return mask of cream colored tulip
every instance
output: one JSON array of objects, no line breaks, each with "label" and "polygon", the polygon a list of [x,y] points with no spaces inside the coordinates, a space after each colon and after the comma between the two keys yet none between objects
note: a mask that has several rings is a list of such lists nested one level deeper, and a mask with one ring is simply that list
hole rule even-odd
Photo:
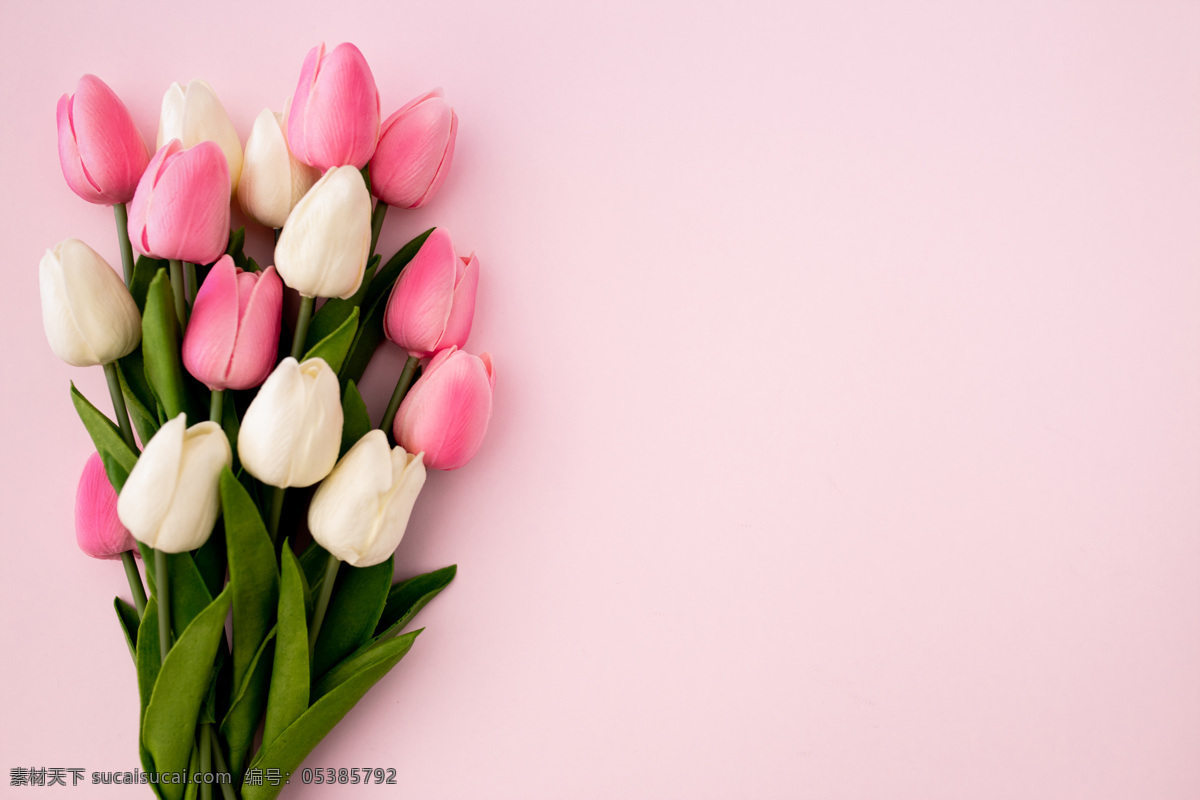
[{"label": "cream colored tulip", "polygon": [[403,537],[413,506],[427,476],[421,454],[410,454],[400,447],[389,448],[384,431],[375,429],[363,436],[342,458],[316,491],[310,506],[308,520],[313,539],[340,560],[357,567],[366,567],[383,562],[393,553]]},{"label": "cream colored tulip", "polygon": [[361,284],[370,249],[372,208],[370,195],[359,171],[350,165],[328,170],[296,205],[287,219],[275,249],[275,266],[285,284],[306,296],[348,298],[355,294]]},{"label": "cream colored tulip", "polygon": [[310,486],[328,475],[336,463],[340,446],[343,418],[339,383],[336,375],[322,358],[313,358],[300,363],[289,356],[283,360],[268,377],[247,409],[241,424],[238,437],[238,455],[245,469],[264,483],[281,488]]},{"label": "cream colored tulip", "polygon": [[195,80],[185,86],[173,82],[165,94],[162,102],[156,149],[172,139],[179,139],[185,148],[189,148],[202,141],[213,141],[220,147],[226,158],[231,182],[231,194],[237,190],[243,166],[243,155],[241,143],[236,131],[216,93],[208,83],[202,80]]},{"label": "cream colored tulip", "polygon": [[289,150],[283,125],[283,115],[265,108],[257,117],[246,144],[241,179],[237,187],[238,202],[248,217],[267,227],[282,228],[293,208],[320,177],[319,171],[299,161]]},{"label": "cream colored tulip", "polygon": [[185,414],[180,414],[168,422],[150,439],[126,481],[118,499],[118,517],[137,540],[166,553],[178,553],[196,549],[208,540],[220,511],[219,494],[219,478],[222,468],[232,466],[232,452],[225,434],[219,425],[207,420],[187,428]]},{"label": "cream colored tulip", "polygon": [[97,252],[78,239],[66,239],[45,253],[38,267],[44,330],[52,350],[63,361],[74,366],[93,366],[107,364],[132,352],[141,340],[141,318],[137,306],[121,278]]}]

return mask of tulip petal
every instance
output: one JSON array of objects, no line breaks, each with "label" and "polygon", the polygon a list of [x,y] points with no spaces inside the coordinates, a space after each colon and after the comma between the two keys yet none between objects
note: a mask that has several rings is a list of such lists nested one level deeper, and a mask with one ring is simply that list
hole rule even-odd
[{"label": "tulip petal", "polygon": [[147,444],[125,483],[118,499],[118,517],[136,539],[152,547],[156,548],[161,524],[171,507],[177,488],[186,432],[186,414],[180,414],[163,425]]},{"label": "tulip petal", "polygon": [[430,363],[430,368],[414,385],[402,403],[394,423],[394,438],[409,452],[425,451],[425,464],[432,468],[449,470],[461,467],[474,456],[482,442],[491,415],[494,380],[490,358],[477,357],[452,348],[441,353]]},{"label": "tulip petal", "polygon": [[450,317],[454,295],[455,265],[457,259],[448,232],[443,228],[437,228],[426,240],[416,255],[401,273],[388,302],[384,324],[386,337],[409,351],[414,357],[423,357],[435,351]]},{"label": "tulip petal", "polygon": [[147,212],[146,241],[152,253],[160,257],[203,263],[215,261],[224,251],[229,235],[230,206],[228,201],[230,193],[229,172],[224,155],[216,143],[206,140],[180,153],[167,164],[154,188],[153,201]]},{"label": "tulip petal", "polygon": [[291,485],[289,481],[291,462],[301,436],[306,391],[298,364],[294,358],[288,357],[283,360],[266,379],[248,408],[241,423],[238,439],[239,459],[248,471],[258,479],[270,485],[285,488]]},{"label": "tulip petal", "polygon": [[[72,164],[70,176],[64,161],[64,172],[71,187],[85,199],[110,205],[131,199],[149,159],[145,144],[125,105],[109,86],[94,75],[85,75],[80,79],[75,95],[69,99],[65,109],[69,118],[74,154],[78,161],[77,167]],[[60,161],[63,161],[62,101],[60,99],[59,120]],[[81,173],[92,191],[82,191],[78,179]],[[67,147],[67,155],[71,155],[72,147]]]},{"label": "tulip petal", "polygon": [[170,553],[186,552],[201,546],[208,539],[219,513],[219,476],[222,468],[232,465],[231,449],[224,432],[216,422],[204,421],[187,429],[183,443],[176,495],[163,518],[155,547]]},{"label": "tulip petal", "polygon": [[287,126],[289,143],[294,153],[305,163],[313,165],[307,149],[306,126],[306,111],[308,100],[322,60],[325,54],[325,46],[323,42],[318,46],[313,48],[308,52],[303,63],[297,87],[291,99]]},{"label": "tulip petal", "polygon": [[239,302],[245,305],[240,311],[235,342],[226,380],[230,388],[245,389],[262,384],[274,365],[281,326],[282,296],[282,283],[273,267],[269,267],[257,276],[246,272],[239,275]]},{"label": "tulip petal", "polygon": [[233,357],[238,328],[239,307],[239,291],[237,270],[231,257],[226,254],[216,262],[199,289],[182,345],[182,361],[189,373],[213,390],[226,389],[230,361]]},{"label": "tulip petal", "polygon": [[97,559],[116,559],[124,552],[136,548],[136,542],[117,516],[117,495],[108,478],[101,458],[98,453],[93,453],[86,463],[80,478],[77,490],[75,509],[76,536],[79,547],[86,554]]},{"label": "tulip petal", "polygon": [[468,259],[462,259],[458,262],[464,265],[463,274],[459,277],[454,289],[452,307],[441,338],[437,344],[435,349],[443,349],[454,346],[461,349],[465,345],[472,327],[479,276],[479,265],[478,260],[473,253]]}]

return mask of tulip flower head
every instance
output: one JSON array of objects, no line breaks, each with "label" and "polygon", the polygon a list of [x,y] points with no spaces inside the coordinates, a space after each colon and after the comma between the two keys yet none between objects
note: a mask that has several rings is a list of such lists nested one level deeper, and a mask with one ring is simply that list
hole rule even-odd
[{"label": "tulip flower head", "polygon": [[212,263],[223,253],[228,242],[230,218],[230,182],[226,159],[219,146],[211,141],[204,141],[185,149],[179,140],[173,138],[155,153],[141,179],[129,208],[128,231],[133,247],[142,254],[162,259],[173,259],[198,263]]},{"label": "tulip flower head", "polygon": [[245,469],[264,483],[281,488],[309,486],[321,480],[333,469],[339,453],[343,418],[340,386],[336,375],[322,358],[313,358],[300,363],[288,356],[279,364],[263,384],[244,415],[238,435],[238,455]]},{"label": "tulip flower head", "polygon": [[230,256],[224,255],[217,261],[200,287],[182,345],[182,362],[191,374],[213,390],[251,388],[263,382],[274,366],[281,323],[283,286],[273,266],[260,273],[238,270]]},{"label": "tulip flower head", "polygon": [[305,59],[287,120],[288,140],[293,151],[300,160],[323,171],[332,167],[350,165],[359,170],[367,164],[375,150],[380,128],[380,101],[373,75],[363,55],[352,43],[342,43],[326,54],[324,43],[310,51]]},{"label": "tulip flower head", "polygon": [[357,567],[371,566],[382,562],[392,555],[403,536],[415,501],[425,481],[426,473],[421,454],[409,454],[401,447],[390,448],[384,431],[375,429],[363,436],[342,458],[314,494],[308,516],[309,526],[314,540],[340,560]]},{"label": "tulip flower head", "polygon": [[198,548],[208,540],[219,513],[219,478],[222,468],[232,466],[232,452],[225,434],[219,425],[207,420],[187,428],[186,415],[180,414],[162,426],[147,444],[126,481],[118,500],[118,514],[121,521],[138,541],[168,553],[180,553]]},{"label": "tulip flower head", "polygon": [[213,141],[219,146],[226,159],[232,189],[236,191],[243,168],[243,155],[241,143],[236,131],[217,95],[210,85],[202,80],[195,80],[185,86],[178,83],[172,83],[163,97],[156,145],[158,149],[172,139],[179,139],[184,147],[191,147],[203,141]]},{"label": "tulip flower head", "polygon": [[238,201],[246,215],[260,224],[274,228],[282,228],[293,208],[320,177],[320,172],[298,160],[288,147],[283,122],[283,115],[264,109],[256,119],[246,144],[242,175],[237,187]]},{"label": "tulip flower head", "polygon": [[457,257],[446,229],[438,228],[433,231],[409,264],[405,267],[393,289],[385,311],[384,330],[388,338],[408,351],[412,357],[423,358],[450,347],[460,348],[466,343],[472,325],[479,271],[478,260],[473,253],[467,258]]},{"label": "tulip flower head", "polygon": [[430,201],[445,180],[452,162],[458,122],[455,112],[444,100],[440,90],[436,89],[406,104],[382,124],[378,145],[370,163],[371,187],[376,197],[392,206],[411,209],[422,207]]},{"label": "tulip flower head", "polygon": [[361,285],[370,250],[371,236],[370,219],[372,211],[370,195],[359,171],[349,166],[331,168],[298,202],[287,219],[275,249],[275,266],[285,284],[306,296],[350,298]]},{"label": "tulip flower head", "polygon": [[429,468],[451,470],[462,467],[476,454],[483,440],[492,411],[492,400],[495,378],[492,362],[488,354],[475,356],[452,347],[438,353],[426,367],[401,404],[393,424],[394,439],[409,452],[424,452],[424,463]]},{"label": "tulip flower head", "polygon": [[83,199],[95,204],[110,205],[130,202],[151,155],[124,103],[102,80],[92,75],[84,75],[80,80],[74,95],[64,94],[57,104],[57,120],[59,159],[65,179],[72,190]]},{"label": "tulip flower head", "polygon": [[77,489],[75,509],[76,536],[79,547],[88,556],[99,559],[118,559],[121,553],[131,550],[137,552],[135,540],[119,519],[117,511],[118,497],[109,480],[99,454],[93,453],[84,466]]},{"label": "tulip flower head", "polygon": [[74,366],[93,366],[107,364],[132,352],[141,340],[141,316],[133,299],[121,278],[98,253],[78,239],[67,239],[46,252],[39,265],[39,278],[44,329],[51,348],[61,360]]}]

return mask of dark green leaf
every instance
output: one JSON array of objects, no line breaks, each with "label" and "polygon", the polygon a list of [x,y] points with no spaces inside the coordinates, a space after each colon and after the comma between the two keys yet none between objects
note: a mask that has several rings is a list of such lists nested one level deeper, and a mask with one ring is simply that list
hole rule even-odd
[{"label": "dark green leaf", "polygon": [[74,406],[104,464],[106,472],[115,491],[120,492],[137,459],[137,455],[124,440],[118,428],[80,393],[72,382],[71,395]]},{"label": "dark green leaf", "polygon": [[389,638],[400,632],[415,616],[424,607],[454,579],[457,568],[455,564],[454,565],[408,579],[392,586],[380,621],[375,630],[375,639],[380,640]]},{"label": "dark green leaf", "polygon": [[[152,595],[148,600],[138,631],[136,642],[136,666],[140,701],[139,726],[140,731],[157,677],[160,671],[160,651],[158,625],[157,601]],[[143,768],[147,772],[155,772],[154,763],[141,736],[139,736],[139,752]]]},{"label": "dark green leaf", "polygon": [[[182,771],[187,768],[192,752],[196,727],[202,701],[209,686],[215,657],[229,610],[231,595],[227,589],[198,615],[183,632],[168,653],[155,682],[142,725],[142,734],[145,746],[158,770],[166,772]],[[164,784],[161,788],[167,799],[183,797],[183,785]]]},{"label": "dark green leaf", "polygon": [[137,658],[136,649],[137,633],[140,621],[135,608],[118,597],[114,597],[114,608],[116,612],[136,667]]},{"label": "dark green leaf", "polygon": [[145,374],[157,400],[161,403],[168,419],[172,419],[187,410],[187,400],[182,367],[180,361],[180,338],[169,277],[166,271],[159,271],[150,284],[142,324],[142,346]]},{"label": "dark green leaf", "polygon": [[226,568],[226,538],[223,534],[223,519],[219,517],[209,538],[200,548],[193,552],[193,559],[207,589],[210,598],[217,595],[221,590],[225,582]]},{"label": "dark green leaf", "polygon": [[323,581],[329,554],[316,541],[312,541],[299,558],[299,562],[305,576],[309,592],[316,592]]},{"label": "dark green leaf", "polygon": [[371,430],[372,426],[368,410],[353,380],[347,382],[342,400],[343,412],[343,421],[342,434],[339,458],[343,455],[363,436]]},{"label": "dark green leaf", "polygon": [[266,706],[269,682],[271,677],[276,630],[271,628],[249,665],[247,674],[241,685],[236,688],[230,708],[221,725],[221,733],[228,747],[230,768],[235,775],[242,771],[250,747]]},{"label": "dark green leaf", "polygon": [[305,339],[305,351],[311,350],[319,342],[341,327],[358,306],[348,300],[337,298],[329,298],[312,317]]},{"label": "dark green leaf", "polygon": [[233,588],[233,687],[241,687],[268,631],[273,627],[279,592],[279,576],[276,566],[274,549],[254,501],[228,468],[223,468],[220,478],[220,493],[228,552],[230,584]]},{"label": "dark green leaf", "polygon": [[240,424],[235,403],[235,398],[230,390],[226,390],[226,395],[223,403],[221,424],[231,448],[233,463],[232,469],[235,475],[240,468],[237,449],[237,443],[240,430]]},{"label": "dark green leaf", "polygon": [[417,636],[424,632],[422,628],[393,639],[382,640],[365,645],[344,659],[327,672],[313,687],[313,702],[315,702],[351,677],[391,658],[398,653],[402,657],[411,647]]},{"label": "dark green leaf", "polygon": [[337,583],[318,637],[313,659],[313,676],[319,676],[370,639],[384,609],[393,576],[394,557],[390,557],[384,562],[369,567],[358,568],[343,564],[339,571]]},{"label": "dark green leaf", "polygon": [[245,269],[245,263],[246,257],[244,253],[245,233],[244,226],[231,232],[227,246],[226,254],[230,255],[236,266]]},{"label": "dark green leaf", "polygon": [[286,540],[282,549],[281,580],[276,645],[266,715],[263,739],[264,748],[303,714],[309,703],[310,675],[308,652],[308,631],[301,569]]},{"label": "dark green leaf", "polygon": [[[185,629],[195,616],[205,609],[212,602],[212,597],[198,568],[190,553],[167,554],[170,577],[171,613],[173,630],[178,631]],[[153,549],[139,542],[139,547],[145,566],[148,589],[152,594],[156,594],[155,554]]]},{"label": "dark green leaf", "polygon": [[141,346],[117,362],[118,374],[133,424],[144,446],[160,427],[154,395],[145,377]]},{"label": "dark green leaf", "polygon": [[140,313],[144,311],[147,294],[150,285],[157,272],[161,269],[165,269],[168,265],[167,260],[158,260],[140,254],[136,259],[130,290]]},{"label": "dark green leaf", "polygon": [[336,373],[340,368],[352,342],[357,329],[359,312],[358,308],[352,308],[349,315],[339,327],[319,341],[304,356],[304,360],[317,357],[324,359],[331,369]]}]

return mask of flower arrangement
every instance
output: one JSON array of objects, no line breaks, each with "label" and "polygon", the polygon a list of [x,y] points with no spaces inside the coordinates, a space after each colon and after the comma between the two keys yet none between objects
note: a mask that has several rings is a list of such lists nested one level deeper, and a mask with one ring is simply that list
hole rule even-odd
[{"label": "flower arrangement", "polygon": [[[69,187],[86,201],[114,208],[124,276],[84,242],[68,238],[46,252],[39,269],[45,335],[54,353],[71,366],[104,368],[113,404],[111,419],[72,385],[72,401],[95,447],[77,486],[75,536],[87,556],[122,560],[133,600],[113,602],[136,668],[140,700],[138,744],[147,784],[163,800],[276,797],[322,737],[408,652],[421,630],[405,632],[413,617],[455,577],[454,566],[392,584],[394,555],[430,469],[457,470],[476,454],[488,426],[495,377],[490,356],[467,353],[480,267],[476,256],[459,257],[445,229],[426,230],[384,262],[375,249],[388,208],[413,209],[431,202],[452,165],[458,118],[437,90],[420,96],[382,121],[374,76],[360,50],[348,43],[309,51],[288,110],[259,113],[244,148],[215,91],[205,81],[171,85],[163,99],[156,151],[151,155],[122,100],[100,79],[86,74],[57,107],[60,164]],[[385,338],[408,356],[380,424],[374,427],[356,384]],[[245,250],[245,229],[230,231],[232,201],[254,223],[275,229],[274,263],[263,269]],[[300,296],[295,324],[283,326],[284,295],[290,289]]]}]

